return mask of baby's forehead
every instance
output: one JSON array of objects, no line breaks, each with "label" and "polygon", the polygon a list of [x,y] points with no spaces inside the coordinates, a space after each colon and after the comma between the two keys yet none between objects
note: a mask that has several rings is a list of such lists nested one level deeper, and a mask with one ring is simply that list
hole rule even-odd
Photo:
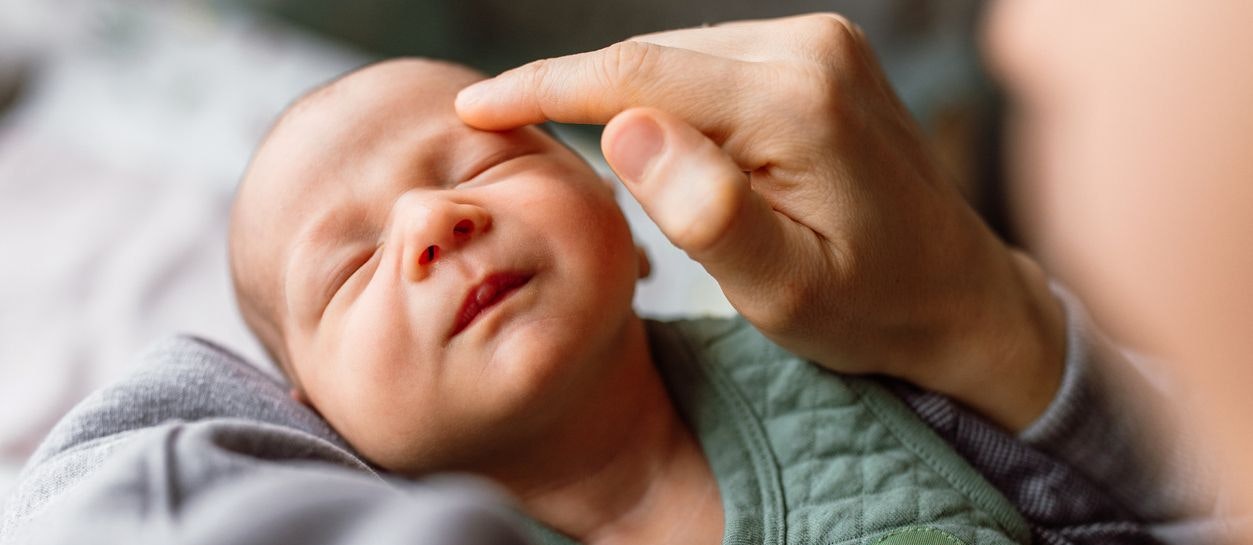
[{"label": "baby's forehead", "polygon": [[316,200],[319,182],[329,178],[337,183],[383,177],[388,173],[379,170],[406,166],[405,162],[427,161],[434,163],[466,146],[460,143],[470,131],[456,115],[453,105],[457,91],[483,76],[462,66],[434,61],[405,59],[383,62],[358,70],[307,94],[285,112],[257,151],[243,184],[267,186],[256,192],[260,198],[279,203],[299,194],[301,201]]},{"label": "baby's forehead", "polygon": [[[304,129],[295,131],[297,138],[315,138],[329,126],[343,128],[366,124],[378,124],[389,120],[423,118],[451,120],[457,118],[453,106],[456,93],[465,86],[483,78],[482,74],[463,66],[443,62],[418,59],[401,59],[382,62],[359,69],[312,90],[293,103],[283,114],[267,139],[292,136],[285,128],[295,125]],[[310,125],[321,125],[323,130],[308,131]]]}]

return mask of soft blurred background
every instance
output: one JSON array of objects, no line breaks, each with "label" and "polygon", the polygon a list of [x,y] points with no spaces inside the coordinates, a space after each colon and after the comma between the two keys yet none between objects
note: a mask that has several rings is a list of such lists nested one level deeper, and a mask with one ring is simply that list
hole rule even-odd
[{"label": "soft blurred background", "polygon": [[[0,400],[0,498],[4,498],[23,462],[52,424],[88,392],[122,373],[140,347],[178,331],[210,337],[265,365],[263,356],[237,316],[225,263],[225,227],[232,191],[254,145],[280,110],[302,91],[373,59],[404,54],[452,59],[493,72],[534,59],[602,47],[635,34],[726,20],[768,17],[816,11],[840,11],[862,25],[896,88],[932,137],[943,160],[970,199],[994,227],[1013,241],[1002,185],[998,94],[982,73],[976,47],[981,2],[974,0],[698,1],[468,0],[294,0],[244,1],[0,0]],[[632,202],[622,199],[634,229],[653,259],[653,276],[640,286],[636,306],[647,315],[720,314],[730,311],[711,279],[666,243]],[[602,170],[595,127],[559,127],[560,132]]]}]

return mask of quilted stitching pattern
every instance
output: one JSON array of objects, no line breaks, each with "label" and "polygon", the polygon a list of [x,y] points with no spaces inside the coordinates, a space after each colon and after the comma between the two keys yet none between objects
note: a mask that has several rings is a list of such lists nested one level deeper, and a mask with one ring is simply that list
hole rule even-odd
[{"label": "quilted stitching pattern", "polygon": [[[970,545],[995,545],[1027,540],[1025,525],[1008,503],[925,426],[901,426],[900,421],[917,419],[907,408],[870,381],[835,375],[784,352],[740,320],[704,320],[667,324],[685,338],[716,388],[718,373],[726,377],[721,398],[740,396],[752,415],[739,415],[738,427],[750,427],[753,419],[765,430],[770,452],[752,454],[769,458],[782,491],[787,544],[869,544],[905,527],[924,525],[946,532]],[[754,480],[742,474],[733,480],[744,483]],[[667,365],[683,365],[678,359]]]}]

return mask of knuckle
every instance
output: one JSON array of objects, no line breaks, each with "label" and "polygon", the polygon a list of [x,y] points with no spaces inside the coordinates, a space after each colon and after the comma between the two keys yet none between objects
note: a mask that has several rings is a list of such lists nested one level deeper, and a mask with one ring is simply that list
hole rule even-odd
[{"label": "knuckle", "polygon": [[804,33],[808,38],[807,42],[813,53],[818,59],[844,59],[855,53],[862,39],[862,34],[859,28],[845,17],[834,13],[820,13],[809,15],[802,19]]},{"label": "knuckle", "polygon": [[551,84],[551,64],[550,59],[539,59],[526,65],[525,69],[529,72],[528,76],[532,83],[536,84],[536,86],[546,86]]},{"label": "knuckle", "polygon": [[535,91],[539,104],[547,104],[559,97],[563,82],[556,81],[552,63],[550,59],[540,59],[528,65],[530,84],[530,88]]},{"label": "knuckle", "polygon": [[854,24],[841,14],[829,13],[816,13],[805,16],[802,21],[809,30],[812,38],[820,40],[848,40],[855,37]]},{"label": "knuckle", "polygon": [[530,88],[534,96],[535,113],[545,118],[551,118],[563,112],[573,115],[580,115],[571,110],[581,104],[577,101],[571,100],[569,90],[572,85],[577,85],[578,74],[570,63],[563,59],[541,59],[533,62],[527,66],[530,73]]},{"label": "knuckle", "polygon": [[830,121],[829,126],[836,126],[851,120],[850,96],[856,94],[861,84],[868,76],[861,52],[863,38],[858,28],[842,16],[824,13],[805,16],[799,22],[801,27],[796,34],[803,36],[800,62],[791,63],[782,67],[784,73],[780,76],[784,84],[778,86],[782,109],[801,119],[822,119]]},{"label": "knuckle", "polygon": [[612,87],[622,87],[638,75],[647,73],[652,70],[660,51],[660,46],[650,43],[634,41],[623,41],[610,46],[606,49],[599,67],[604,81]]}]

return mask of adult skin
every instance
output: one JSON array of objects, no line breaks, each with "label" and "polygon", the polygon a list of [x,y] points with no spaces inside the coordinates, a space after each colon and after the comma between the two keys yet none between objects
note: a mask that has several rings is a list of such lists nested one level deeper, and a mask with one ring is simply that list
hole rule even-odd
[{"label": "adult skin", "polygon": [[461,91],[456,104],[461,119],[478,129],[499,130],[546,121],[607,124],[601,144],[607,160],[667,237],[710,271],[737,310],[772,340],[833,370],[887,374],[954,397],[1013,431],[1023,428],[1041,414],[1057,391],[1064,359],[1064,319],[1037,265],[996,238],[968,206],[927,149],[915,123],[893,93],[859,29],[838,15],[817,14],[643,35],[597,51],[531,63]]},{"label": "adult skin", "polygon": [[1192,402],[1177,414],[1218,454],[1224,486],[1249,509],[1253,504],[1253,437],[1247,420],[1253,412],[1253,209],[1253,72],[1246,67],[1253,56],[1253,3],[1221,0],[1189,4],[1163,0],[1094,3],[1065,0],[1023,0],[996,3],[987,23],[989,56],[1016,98],[1015,129],[1021,200],[1040,247],[1092,307],[1100,323],[1121,341],[1156,357]]}]

